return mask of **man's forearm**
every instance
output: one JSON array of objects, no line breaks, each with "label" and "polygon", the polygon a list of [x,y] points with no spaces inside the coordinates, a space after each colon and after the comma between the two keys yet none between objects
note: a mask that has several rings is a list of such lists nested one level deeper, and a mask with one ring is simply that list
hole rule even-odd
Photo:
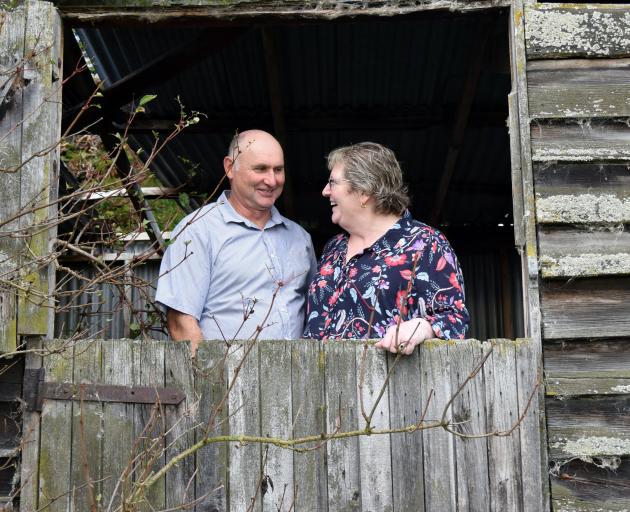
[{"label": "man's forearm", "polygon": [[203,340],[203,334],[200,328],[198,321],[192,316],[184,314],[175,310],[169,309],[167,316],[167,325],[170,336],[174,341],[183,341],[187,340],[191,341],[191,346],[194,354],[199,343],[199,342]]}]

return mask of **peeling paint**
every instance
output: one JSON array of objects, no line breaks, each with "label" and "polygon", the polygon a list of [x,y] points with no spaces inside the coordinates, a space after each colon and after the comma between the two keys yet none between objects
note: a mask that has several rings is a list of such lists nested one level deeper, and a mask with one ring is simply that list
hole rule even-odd
[{"label": "peeling paint", "polygon": [[538,223],[573,223],[630,222],[630,198],[620,198],[612,194],[593,194],[571,195],[567,194],[544,197],[537,196],[536,202],[537,218]]},{"label": "peeling paint", "polygon": [[608,254],[587,253],[579,255],[564,256],[557,258],[550,256],[542,256],[540,260],[542,276],[546,278],[551,277],[577,277],[607,275],[625,275],[630,274],[630,254],[626,253]]}]

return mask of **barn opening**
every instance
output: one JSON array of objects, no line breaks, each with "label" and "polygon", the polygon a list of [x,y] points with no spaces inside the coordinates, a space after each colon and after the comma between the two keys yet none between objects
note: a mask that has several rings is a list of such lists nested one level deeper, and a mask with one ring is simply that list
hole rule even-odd
[{"label": "barn opening", "polygon": [[[465,13],[435,12],[389,17],[363,17],[325,21],[264,19],[255,23],[217,23],[201,26],[172,20],[163,25],[65,26],[64,63],[66,77],[72,75],[82,55],[87,55],[92,69],[74,75],[64,87],[64,130],[93,90],[95,76],[104,82],[100,109],[90,108],[78,125],[110,142],[112,132],[127,130],[129,168],[150,158],[153,177],[143,184],[147,206],[159,207],[156,201],[169,202],[182,214],[204,202],[222,178],[222,160],[233,131],[256,127],[273,132],[284,145],[288,181],[278,206],[283,214],[298,221],[311,233],[317,250],[339,229],[330,222],[329,204],[320,194],[328,175],[324,155],[337,146],[368,140],[384,144],[396,151],[410,186],[413,216],[445,232],[462,263],[472,321],[469,337],[483,339],[498,337],[515,338],[524,334],[520,256],[514,247],[508,106],[511,85],[507,8]],[[157,321],[148,307],[160,261],[155,255],[132,270],[140,286],[102,283],[88,290],[77,277],[61,270],[57,280],[63,291],[56,320],[57,336],[77,334],[111,338],[134,336],[140,331],[158,339],[164,335],[158,330],[144,329]],[[98,247],[98,234],[116,231],[116,221],[89,214],[89,208],[79,229],[84,241],[95,240],[92,252],[104,261],[127,262],[151,245],[146,235],[122,237],[116,248]],[[167,137],[180,120],[182,109],[197,119],[152,157],[152,148]],[[90,259],[75,253],[65,264],[84,275],[96,272]],[[67,156],[61,178],[61,193],[71,193],[77,185]],[[71,240],[79,222],[74,220],[59,232]],[[126,121],[147,95],[157,95],[143,105],[129,126]],[[173,226],[158,219],[160,233]],[[150,192],[157,186],[172,192]],[[150,228],[152,219],[144,217],[144,226]]]}]

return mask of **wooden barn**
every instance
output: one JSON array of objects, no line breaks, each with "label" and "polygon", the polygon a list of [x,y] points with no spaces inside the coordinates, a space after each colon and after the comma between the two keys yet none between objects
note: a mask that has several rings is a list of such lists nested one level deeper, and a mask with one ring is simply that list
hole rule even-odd
[{"label": "wooden barn", "polygon": [[[630,222],[630,4],[534,3],[521,0],[317,0],[61,0],[0,2],[0,496],[5,510],[117,510],[126,495],[139,510],[186,506],[199,510],[489,510],[630,511]],[[87,253],[63,234],[76,216],[87,233],[90,217],[63,210],[76,185],[61,151],[68,133],[97,133],[124,179],[145,159],[163,190],[173,190],[184,211],[194,207],[221,181],[221,160],[233,131],[253,126],[273,131],[286,149],[288,179],[280,209],[308,229],[318,247],[336,231],[319,193],[328,175],[323,156],[335,146],[370,139],[392,147],[401,160],[413,198],[412,215],[444,230],[462,260],[473,321],[471,337],[489,342],[427,343],[408,361],[379,355],[360,343],[324,344],[302,341],[235,344],[231,353],[220,342],[207,342],[194,366],[185,346],[162,341],[130,341],[129,312],[115,306],[114,291],[139,304],[152,294],[128,281],[118,287],[102,281],[98,290],[82,290],[81,279],[137,259],[139,247]],[[155,278],[164,235],[147,189],[131,179],[125,189],[155,250],[135,272]],[[192,112],[184,129],[156,156],[151,149],[182,121],[182,108]],[[314,449],[304,455],[264,439],[304,439],[300,447]],[[77,305],[55,295],[58,281],[77,292]],[[194,446],[196,452],[162,475],[170,460]],[[160,438],[163,451],[139,450],[140,441]],[[395,392],[410,382],[422,397]],[[226,444],[207,443],[209,433],[230,438]],[[346,439],[325,438],[339,431],[356,433]],[[126,150],[117,149],[124,130]],[[81,324],[89,308],[93,319]]]}]

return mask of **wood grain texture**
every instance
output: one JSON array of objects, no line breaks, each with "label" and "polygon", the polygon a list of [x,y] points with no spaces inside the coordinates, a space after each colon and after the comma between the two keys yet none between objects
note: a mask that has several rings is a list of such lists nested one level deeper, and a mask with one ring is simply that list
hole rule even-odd
[{"label": "wood grain texture", "polygon": [[597,379],[630,378],[630,338],[598,339],[566,342],[562,341],[545,343],[543,347],[544,351],[545,373],[548,381],[556,378],[571,379]]},{"label": "wood grain texture", "polygon": [[[457,510],[490,511],[490,502],[488,472],[488,438],[477,438],[455,437],[455,447],[457,458],[456,468],[457,474]],[[485,408],[485,388],[483,378],[483,372],[479,371],[476,377],[468,382],[454,401],[451,408],[454,430],[464,435],[481,435],[487,432]],[[451,392],[456,393],[481,362],[488,348],[479,343],[467,342],[460,344],[448,353],[451,364]]]},{"label": "wood grain texture", "polygon": [[[492,353],[483,368],[486,396],[486,425],[489,432],[507,432],[517,423],[519,416],[517,387],[513,376],[516,372],[515,349],[514,344],[503,340],[492,340]],[[490,509],[494,511],[513,510],[523,510],[522,495],[520,438],[516,435],[488,438],[488,458],[490,489]]]},{"label": "wood grain texture", "polygon": [[[292,341],[274,341],[260,346],[260,400],[262,436],[283,439],[288,439],[292,437],[292,427],[293,421],[292,410],[291,355]],[[270,445],[263,448],[264,473],[268,478],[265,492],[262,497],[262,510],[273,512],[288,510],[294,502],[293,491],[293,453],[289,450]]]},{"label": "wood grain texture", "polygon": [[539,260],[542,278],[587,277],[614,275],[630,275],[630,234],[622,227],[607,228],[588,225],[581,229],[552,226],[541,226],[538,231],[539,241]]},{"label": "wood grain texture", "polygon": [[[457,493],[456,466],[454,451],[454,438],[441,428],[433,428],[423,431],[423,453],[424,467],[428,469],[424,474],[425,503],[427,510],[456,511],[457,507],[456,499]],[[452,394],[450,373],[451,369],[451,363],[448,343],[441,341],[428,341],[423,343],[420,355],[421,381],[421,388],[424,392],[424,404],[433,390],[433,395],[426,409],[426,421],[439,421],[442,417],[444,409]],[[446,415],[445,420],[452,420],[452,413]]]},{"label": "wood grain texture", "polygon": [[[321,342],[313,341],[305,345],[292,347],[291,372],[291,391],[293,426],[293,437],[299,437],[326,433],[326,420],[324,387],[325,356]],[[325,462],[326,448],[321,442],[305,445],[311,448],[321,445],[318,449],[305,453],[294,453],[293,461],[294,477],[294,501],[296,510],[306,509],[316,511],[327,509],[327,479]]]},{"label": "wood grain texture", "polygon": [[[424,491],[423,432],[417,431],[412,433],[396,434],[391,435],[391,455],[393,498],[394,511],[424,512]],[[388,386],[390,421],[391,428],[402,428],[419,423],[426,400],[426,394],[422,388],[420,368],[419,352],[417,349],[411,356],[407,357],[402,356],[397,360],[396,356],[388,356],[388,370],[392,370]],[[409,477],[413,478],[414,484],[409,484]]]},{"label": "wood grain texture", "polygon": [[557,339],[568,338],[581,339],[595,337],[630,335],[630,281],[626,278],[593,278],[566,282],[562,281],[547,281],[541,289],[542,324],[544,339]]},{"label": "wood grain texture", "polygon": [[630,115],[630,59],[565,59],[561,60],[532,61],[527,64],[529,111],[532,119],[556,118],[567,118],[618,117]]},{"label": "wood grain texture", "polygon": [[[359,440],[359,447],[361,490],[361,502],[363,510],[389,512],[393,510],[392,478],[391,467],[391,444],[390,435],[380,435],[375,437],[361,436]],[[370,347],[364,348],[357,347],[356,356],[356,364],[358,377],[363,371],[363,387],[358,392],[360,401],[362,395],[365,414],[369,414],[374,409],[370,425],[374,429],[385,429],[390,428],[390,414],[386,388],[379,402],[379,394],[386,384],[387,362],[385,354]],[[366,422],[363,415],[359,412],[359,429],[366,428]]]},{"label": "wood grain texture", "polygon": [[[18,67],[24,57],[24,42],[26,26],[26,7],[23,3],[14,10],[0,13],[2,17],[0,28],[0,71],[5,82],[2,88],[0,98],[6,110],[0,118],[0,165],[2,180],[0,191],[0,273],[7,280],[17,279],[15,272],[18,267],[23,244],[17,239],[7,235],[19,227],[19,219],[8,222],[10,218],[19,212],[20,204],[21,173],[7,171],[19,167],[22,157],[22,147],[20,123],[23,117],[22,84],[22,77]],[[13,352],[17,345],[17,294],[14,288],[3,286],[0,292],[0,353]],[[13,83],[12,87],[6,90],[6,85]]]},{"label": "wood grain texture", "polygon": [[580,120],[568,122],[561,121],[553,122],[535,122],[531,124],[530,132],[531,136],[532,158],[535,162],[573,161],[605,161],[626,160],[630,159],[630,127],[623,122],[613,120],[599,121]]},{"label": "wood grain texture", "polygon": [[[356,343],[340,341],[325,345],[326,361],[325,389],[326,393],[326,424],[327,432],[344,431],[352,431],[358,429],[358,418],[359,410],[357,398]],[[327,465],[328,471],[327,482],[328,510],[350,511],[361,509],[360,475],[359,470],[360,464],[358,438],[349,438],[332,441],[327,444]]]},{"label": "wood grain texture", "polygon": [[573,4],[557,6],[552,4],[527,5],[525,9],[526,41],[528,59],[584,56],[597,57],[630,56],[630,19],[624,6],[604,5],[606,6]]},{"label": "wood grain texture", "polygon": [[[226,357],[228,352],[227,344],[217,342],[213,343],[202,342],[197,351],[195,371],[195,391],[199,404],[199,425],[195,433],[195,440],[199,441],[207,436],[224,435],[229,433],[229,424],[227,418],[227,401],[221,408],[221,404],[227,391],[226,381],[227,377]],[[197,472],[196,485],[197,512],[223,512],[227,510],[228,454],[228,446],[224,444],[208,444],[196,453],[196,460],[197,468],[203,468]]]}]

